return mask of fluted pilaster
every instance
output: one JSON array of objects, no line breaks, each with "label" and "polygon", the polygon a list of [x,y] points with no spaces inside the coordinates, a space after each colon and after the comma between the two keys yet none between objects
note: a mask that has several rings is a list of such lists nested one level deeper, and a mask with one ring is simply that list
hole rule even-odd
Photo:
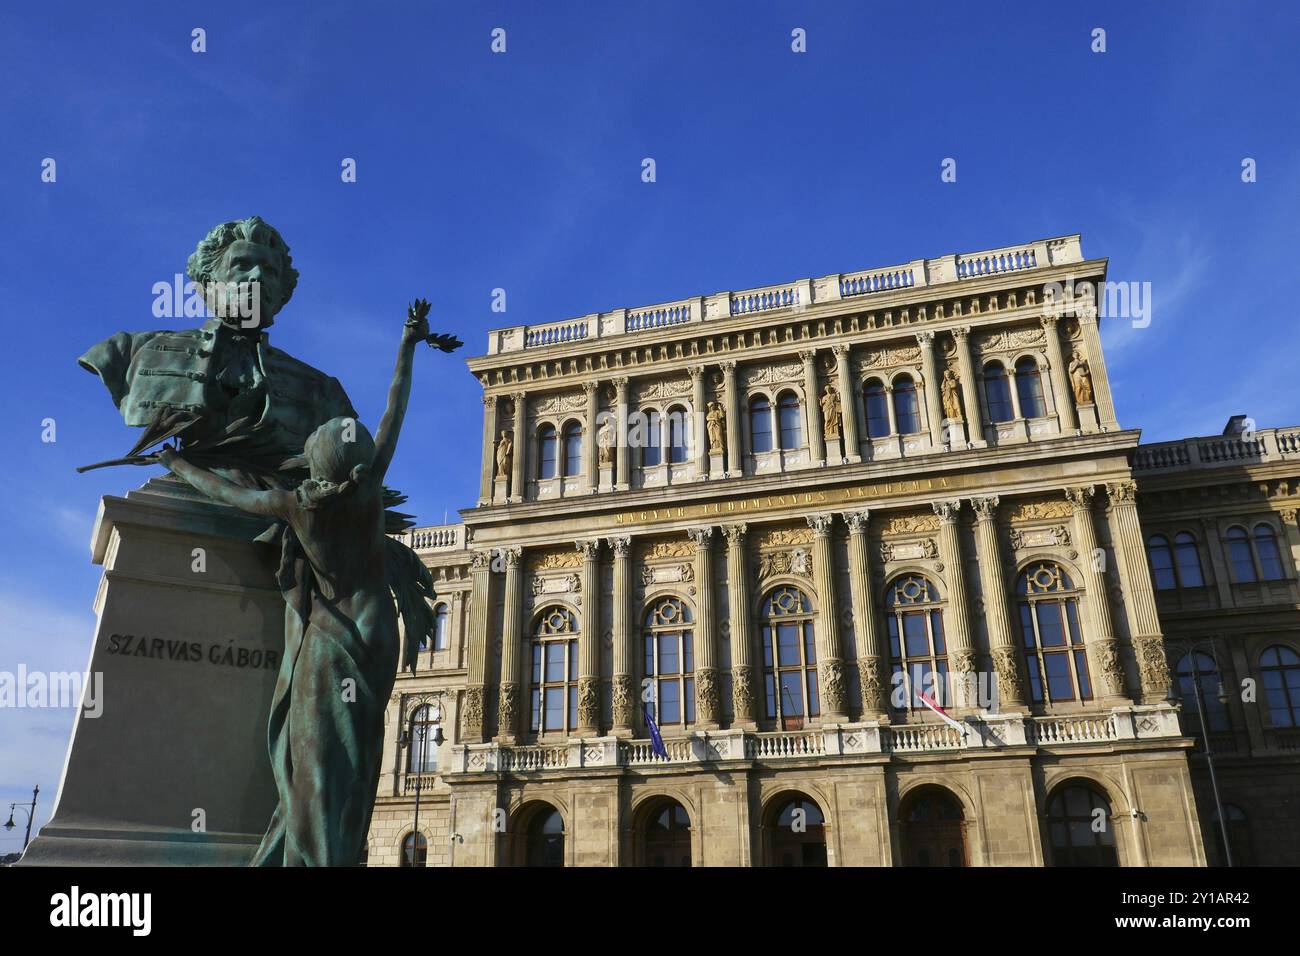
[{"label": "fluted pilaster", "polygon": [[574,542],[582,557],[582,569],[581,586],[583,613],[579,641],[578,722],[577,735],[585,737],[600,735],[600,671],[599,540],[592,539]]},{"label": "fluted pilaster", "polygon": [[700,729],[717,729],[720,725],[722,716],[720,675],[717,665],[718,658],[715,620],[713,556],[714,529],[710,527],[690,529],[688,533],[696,548],[695,565],[696,593],[695,652],[696,723]]},{"label": "fluted pilaster", "polygon": [[503,601],[504,610],[498,709],[498,741],[507,744],[513,743],[520,732],[520,723],[526,680],[521,668],[522,650],[522,600],[520,583],[522,548],[505,548],[502,552],[505,565],[505,579]]},{"label": "fluted pilaster", "polygon": [[1021,651],[1011,624],[1006,585],[998,533],[997,510],[999,503],[998,495],[971,499],[977,518],[977,553],[980,567],[982,591],[991,656],[997,677],[1002,709],[1023,709],[1026,704],[1020,659]]},{"label": "fluted pilaster", "polygon": [[472,590],[469,633],[467,638],[466,683],[464,703],[461,709],[463,737],[467,743],[482,743],[485,739],[485,722],[484,707],[487,661],[488,629],[492,555],[490,551],[476,551],[471,554],[471,574]]},{"label": "fluted pilaster", "polygon": [[959,499],[932,502],[933,510],[940,520],[939,547],[948,588],[948,604],[945,616],[945,627],[955,706],[960,709],[977,708],[979,704],[977,693],[978,658],[970,620],[970,608],[965,579],[965,567],[960,540],[959,523],[961,503]]},{"label": "fluted pilaster", "polygon": [[756,682],[753,663],[753,637],[750,614],[749,570],[747,548],[747,526],[742,523],[724,528],[727,545],[727,576],[729,625],[732,668],[733,727],[753,729],[757,726]]},{"label": "fluted pilaster", "polygon": [[634,672],[635,650],[634,618],[630,606],[632,594],[631,538],[624,536],[607,539],[613,554],[612,630],[613,634],[612,663],[613,684],[612,688],[613,720],[612,733],[617,736],[633,736],[637,715],[637,697]]},{"label": "fluted pilaster", "polygon": [[1140,674],[1143,703],[1156,703],[1168,698],[1171,684],[1162,632],[1135,499],[1137,491],[1136,483],[1130,480],[1108,483],[1107,488],[1118,532],[1118,546],[1121,552],[1127,583],[1125,590],[1128,622]]},{"label": "fluted pilaster", "polygon": [[870,552],[868,538],[868,510],[861,510],[843,515],[849,530],[848,554],[852,605],[854,619],[855,655],[858,669],[863,719],[879,719],[888,715],[888,685],[885,652],[870,574]]},{"label": "fluted pilaster", "polygon": [[827,723],[840,723],[848,720],[847,701],[840,647],[832,541],[833,514],[808,515],[807,520],[814,533],[813,568],[814,583],[817,591],[817,615],[816,641],[818,656],[817,666],[821,686],[822,720]]}]

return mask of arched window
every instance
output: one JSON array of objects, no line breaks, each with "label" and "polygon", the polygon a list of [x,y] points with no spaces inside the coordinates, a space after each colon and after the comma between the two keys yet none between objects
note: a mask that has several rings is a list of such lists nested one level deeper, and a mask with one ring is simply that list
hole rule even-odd
[{"label": "arched window", "polygon": [[1226,866],[1228,862],[1228,856],[1225,851],[1223,829],[1220,820],[1226,820],[1228,836],[1231,852],[1231,862],[1233,866],[1255,866],[1252,840],[1247,816],[1241,808],[1233,804],[1223,804],[1222,818],[1217,808],[1211,816],[1210,835],[1210,844],[1214,851],[1213,865]]},{"label": "arched window", "polygon": [[962,806],[952,793],[939,786],[923,786],[917,791],[910,793],[900,809],[900,829],[904,865],[916,867],[962,867],[966,865],[965,827]]},{"label": "arched window", "polygon": [[1176,668],[1179,695],[1182,700],[1187,721],[1186,728],[1189,733],[1199,734],[1201,725],[1198,714],[1203,708],[1206,728],[1211,732],[1223,732],[1231,729],[1226,703],[1219,698],[1222,692],[1221,677],[1215,660],[1209,655],[1196,651],[1183,655]]},{"label": "arched window", "polygon": [[557,435],[554,426],[548,424],[541,426],[538,432],[538,480],[550,479],[556,477],[557,471]]},{"label": "arched window", "polygon": [[576,422],[569,422],[564,429],[564,476],[569,477],[579,476],[582,472],[582,427]]},{"label": "arched window", "polygon": [[688,607],[678,598],[666,597],[656,602],[647,612],[643,642],[645,655],[645,676],[653,681],[654,701],[646,703],[660,726],[692,724],[695,718],[692,618]]},{"label": "arched window", "polygon": [[827,867],[827,859],[824,816],[817,803],[800,794],[773,808],[769,816],[769,830],[768,865],[780,867]]},{"label": "arched window", "polygon": [[685,411],[678,406],[668,411],[669,445],[669,461],[673,463],[683,463],[687,460],[688,442],[688,420]]},{"label": "arched window", "polygon": [[1037,363],[1032,357],[1026,356],[1017,361],[1015,367],[1016,384],[1021,413],[1024,418],[1045,418],[1046,411],[1039,368]]},{"label": "arched window", "polygon": [[1091,786],[1079,784],[1071,784],[1058,789],[1048,803],[1048,826],[1053,866],[1118,866],[1118,858],[1115,846],[1111,808],[1106,798]]},{"label": "arched window", "polygon": [[878,380],[872,379],[866,383],[864,394],[868,437],[873,438],[880,438],[889,436],[891,432],[890,426],[886,392],[882,383]]},{"label": "arched window", "polygon": [[985,398],[990,421],[996,423],[1011,421],[1014,417],[1009,384],[1005,368],[999,363],[990,363],[985,366],[983,375]]},{"label": "arched window", "polygon": [[1239,583],[1249,583],[1257,581],[1257,577],[1249,539],[1246,530],[1237,525],[1228,529],[1226,537],[1227,541],[1229,557],[1233,570],[1234,580]]},{"label": "arched window", "polygon": [[784,730],[802,729],[806,717],[817,717],[820,713],[812,609],[807,597],[798,589],[786,585],[772,591],[763,603],[761,616],[766,715]]},{"label": "arched window", "polygon": [[906,698],[894,700],[894,704],[902,709],[925,709],[918,694],[926,693],[942,706],[949,703],[948,660],[938,591],[928,579],[914,574],[894,580],[887,590],[887,626],[889,635],[894,688],[905,687]]},{"label": "arched window", "polygon": [[1255,526],[1254,533],[1255,548],[1258,559],[1261,579],[1266,581],[1279,580],[1284,578],[1282,563],[1275,531],[1271,526],[1265,523],[1260,523]]},{"label": "arched window", "polygon": [[524,863],[530,867],[564,867],[564,831],[563,820],[558,810],[545,807],[533,814],[527,825]]},{"label": "arched window", "polygon": [[555,605],[548,608],[538,616],[531,648],[530,728],[534,733],[569,733],[577,727],[578,653],[578,623],[574,614],[563,606]]},{"label": "arched window", "polygon": [[751,441],[751,449],[754,454],[772,451],[772,427],[770,403],[765,396],[757,395],[752,398],[749,404],[749,410]]},{"label": "arched window", "polygon": [[646,430],[644,444],[641,450],[641,457],[642,465],[646,467],[659,465],[662,461],[662,433],[661,416],[657,410],[652,409],[645,412]]},{"label": "arched window", "polygon": [[690,822],[686,810],[676,800],[667,800],[654,805],[645,817],[643,836],[644,856],[643,865],[654,867],[674,867],[689,868],[692,864]]},{"label": "arched window", "polygon": [[427,867],[427,841],[423,834],[411,832],[403,839],[400,867]]},{"label": "arched window", "polygon": [[1158,590],[1171,590],[1177,588],[1177,581],[1174,569],[1173,553],[1166,538],[1162,535],[1153,535],[1148,541],[1148,555],[1155,587]]},{"label": "arched window", "polygon": [[434,651],[443,651],[449,649],[449,611],[446,603],[440,603],[435,606],[434,617],[433,646]]},{"label": "arched window", "polygon": [[893,382],[893,398],[896,424],[899,434],[905,435],[917,433],[921,430],[917,392],[915,384],[910,376],[901,375]]},{"label": "arched window", "polygon": [[800,403],[798,397],[792,392],[787,391],[781,395],[778,401],[778,417],[780,432],[780,445],[782,449],[789,450],[798,448],[803,444]]},{"label": "arched window", "polygon": [[1199,588],[1204,586],[1204,579],[1197,545],[1194,536],[1186,532],[1176,534],[1174,541],[1174,549],[1178,576],[1181,587],[1186,588]]},{"label": "arched window", "polygon": [[1274,645],[1263,652],[1260,659],[1260,667],[1271,727],[1286,728],[1300,726],[1300,658],[1294,650],[1284,645]]},{"label": "arched window", "polygon": [[408,771],[414,773],[427,773],[436,772],[438,765],[438,744],[436,734],[436,723],[433,719],[431,705],[425,704],[413,710],[409,723],[409,734]]},{"label": "arched window", "polygon": [[1026,569],[1017,582],[1018,607],[1032,700],[1038,702],[1085,701],[1092,697],[1084,640],[1079,618],[1078,593],[1069,577],[1060,566],[1050,562],[1043,562]]}]

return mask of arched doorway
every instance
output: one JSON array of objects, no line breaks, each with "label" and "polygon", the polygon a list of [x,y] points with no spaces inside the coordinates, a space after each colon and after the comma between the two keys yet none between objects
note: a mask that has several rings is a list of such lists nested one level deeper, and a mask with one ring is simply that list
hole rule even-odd
[{"label": "arched doorway", "polygon": [[803,794],[795,793],[780,797],[773,801],[765,818],[764,832],[766,839],[765,861],[768,866],[783,867],[826,867],[828,863],[824,816],[818,804]]},{"label": "arched doorway", "polygon": [[1047,815],[1052,866],[1114,867],[1119,865],[1115,841],[1111,807],[1106,797],[1093,785],[1080,781],[1073,781],[1058,788],[1049,799]]},{"label": "arched doorway", "polygon": [[965,821],[961,804],[952,793],[939,786],[925,786],[908,795],[900,807],[900,830],[903,865],[922,867],[965,867],[968,863],[965,836]]},{"label": "arched doorway", "polygon": [[675,800],[666,798],[654,801],[641,815],[639,865],[655,867],[692,867],[692,844],[689,817],[684,807]]},{"label": "arched doorway", "polygon": [[563,818],[558,810],[546,803],[537,803],[520,811],[513,863],[518,866],[537,867],[563,867],[565,863],[565,836]]}]

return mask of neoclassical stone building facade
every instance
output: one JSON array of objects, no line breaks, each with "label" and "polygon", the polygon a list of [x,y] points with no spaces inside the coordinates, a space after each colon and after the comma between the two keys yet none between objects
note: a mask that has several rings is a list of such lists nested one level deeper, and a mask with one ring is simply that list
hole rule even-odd
[{"label": "neoclassical stone building facade", "polygon": [[[1078,235],[1019,246],[490,332],[488,354],[468,361],[484,392],[480,497],[459,523],[406,533],[435,575],[439,626],[414,675],[400,676],[389,707],[384,765],[368,852],[370,865],[1067,865],[1202,865],[1224,857],[1224,829],[1237,862],[1295,862],[1300,705],[1296,518],[1300,428],[1145,446],[1117,420],[1100,343],[1097,304],[1107,261],[1084,258]],[[657,717],[667,757],[651,746],[646,714]],[[1217,802],[1206,770],[1217,766]]]}]

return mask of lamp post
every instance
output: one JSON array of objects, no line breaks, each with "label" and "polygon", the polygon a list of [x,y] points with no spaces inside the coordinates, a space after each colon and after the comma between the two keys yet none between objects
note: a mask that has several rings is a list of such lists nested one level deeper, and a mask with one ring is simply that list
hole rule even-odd
[{"label": "lamp post", "polygon": [[7,831],[11,831],[16,826],[13,815],[16,809],[22,809],[27,815],[26,831],[22,851],[25,851],[30,840],[32,823],[34,816],[39,790],[39,784],[33,789],[33,797],[30,806],[20,806],[16,803],[11,803],[11,812],[9,818],[4,826]]},{"label": "lamp post", "polygon": [[[426,722],[417,734],[419,754],[415,777],[415,799],[411,856],[411,866],[415,865],[421,835],[418,827],[423,775],[427,765],[427,749],[430,733]],[[435,746],[440,746],[445,738],[440,724],[441,718],[441,707],[437,701],[429,705],[429,722],[433,725],[432,735]],[[398,741],[405,747],[415,743],[404,728]],[[413,752],[408,759],[412,763],[415,756]]]},{"label": "lamp post", "polygon": [[[1218,787],[1212,748],[1210,741],[1205,717],[1197,655],[1201,648],[1201,642],[1193,642],[1187,643],[1177,642],[1175,646],[1191,655],[1192,675],[1194,693],[1202,734],[1203,746],[1224,847],[1225,863],[1230,869],[1233,865],[1232,855],[1226,817]],[[1222,678],[1222,674],[1213,640],[1209,644],[1210,655],[1214,660],[1218,681],[1216,696],[1220,703],[1226,705],[1228,697]]]}]

